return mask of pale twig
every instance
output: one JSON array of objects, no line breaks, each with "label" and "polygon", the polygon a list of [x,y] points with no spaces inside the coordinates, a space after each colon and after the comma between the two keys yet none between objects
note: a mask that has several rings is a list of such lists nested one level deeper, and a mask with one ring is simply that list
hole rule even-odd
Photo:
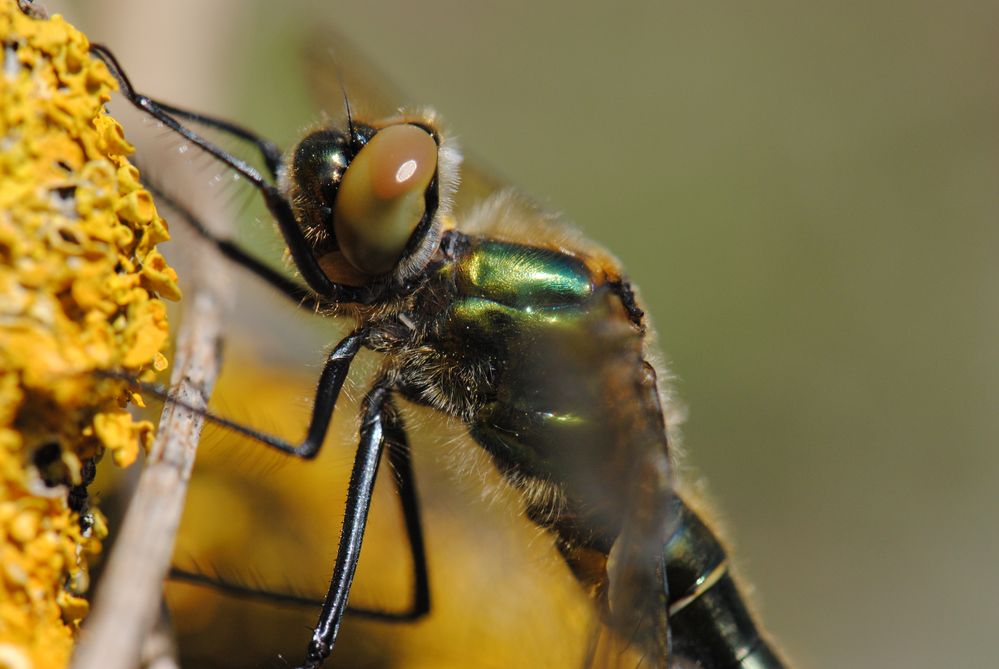
[{"label": "pale twig", "polygon": [[[72,665],[73,669],[132,669],[139,665],[141,650],[146,639],[152,632],[161,613],[162,587],[170,566],[173,548],[204,418],[175,403],[167,403],[162,414],[156,440],[148,457],[96,594],[94,610],[86,622]],[[189,406],[204,407],[218,374],[220,363],[220,339],[224,298],[219,294],[226,282],[218,276],[220,262],[210,264],[212,281],[198,281],[194,294],[186,298],[172,378],[175,396]],[[214,259],[208,249],[201,249],[197,266],[201,269]]]},{"label": "pale twig", "polygon": [[160,610],[160,614],[152,631],[144,640],[140,654],[141,666],[145,669],[179,669],[178,654],[169,613],[164,604]]}]

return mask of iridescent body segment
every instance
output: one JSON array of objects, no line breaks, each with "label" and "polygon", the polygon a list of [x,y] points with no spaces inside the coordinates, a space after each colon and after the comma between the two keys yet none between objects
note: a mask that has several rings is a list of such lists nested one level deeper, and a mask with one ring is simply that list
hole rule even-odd
[{"label": "iridescent body segment", "polygon": [[[401,330],[393,319],[385,319],[383,350],[392,354],[390,378],[404,396],[461,418],[469,425],[471,435],[490,455],[507,480],[523,493],[528,518],[554,534],[558,548],[578,578],[613,616],[617,629],[640,624],[646,641],[666,655],[666,595],[661,565],[662,547],[666,540],[670,491],[667,441],[653,368],[644,360],[644,326],[631,294],[612,267],[603,267],[596,258],[451,231],[444,236],[441,261],[428,268],[426,283],[412,295],[410,307],[420,325],[414,330]],[[615,602],[609,602],[607,557],[624,534],[631,538],[622,553],[620,571],[630,579],[613,588]]]},{"label": "iridescent body segment", "polygon": [[712,530],[680,497],[675,497],[672,512],[677,520],[677,526],[665,548],[669,593],[669,622],[672,642],[671,658],[682,659],[705,668],[762,669],[780,669],[785,665],[759,630],[731,572],[726,551]]}]

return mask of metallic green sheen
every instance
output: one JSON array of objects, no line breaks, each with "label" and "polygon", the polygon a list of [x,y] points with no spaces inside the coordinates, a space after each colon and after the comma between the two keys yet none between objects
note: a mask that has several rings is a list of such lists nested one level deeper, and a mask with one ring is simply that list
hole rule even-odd
[{"label": "metallic green sheen", "polygon": [[506,305],[498,301],[480,297],[466,297],[454,302],[451,312],[451,328],[467,333],[471,330],[481,330],[483,335],[490,333],[494,335],[499,334],[507,327],[515,327],[522,331],[532,327],[555,326],[569,326],[581,316],[579,310],[570,306],[555,306],[543,307],[531,305],[519,308]]},{"label": "metallic green sheen", "polygon": [[[631,318],[618,287],[573,254],[470,236],[459,239],[428,291],[427,310],[434,315],[424,344],[435,352],[437,368],[448,373],[447,383],[475,402],[462,406],[471,437],[491,455],[494,463],[512,485],[531,492],[526,499],[525,515],[539,526],[554,532],[571,569],[584,568],[589,550],[607,555],[627,527],[635,531],[617,559],[627,584],[615,594],[620,613],[613,621],[639,645],[665,653],[665,592],[661,571],[662,543],[666,537],[669,505],[667,442],[654,379],[644,358],[644,330]],[[413,397],[427,397],[424,389],[415,387]]]},{"label": "metallic green sheen", "polygon": [[590,273],[583,262],[571,256],[550,250],[494,241],[486,241],[476,246],[470,254],[462,260],[458,268],[458,288],[464,295],[483,297],[511,307],[533,307],[542,308],[578,304],[592,294],[593,286]]},{"label": "metallic green sheen", "polygon": [[608,491],[622,490],[631,475],[632,465],[644,452],[667,453],[657,406],[649,406],[641,390],[642,334],[629,320],[613,288],[594,277],[584,262],[571,255],[547,249],[476,238],[464,254],[445,270],[454,286],[453,296],[436,329],[437,346],[465,366],[475,365],[492,370],[487,385],[472,390],[483,399],[470,425],[472,436],[492,454],[500,468],[522,478],[563,482],[575,508],[569,515],[590,529],[592,544],[607,548],[622,526],[627,496],[609,496]]}]

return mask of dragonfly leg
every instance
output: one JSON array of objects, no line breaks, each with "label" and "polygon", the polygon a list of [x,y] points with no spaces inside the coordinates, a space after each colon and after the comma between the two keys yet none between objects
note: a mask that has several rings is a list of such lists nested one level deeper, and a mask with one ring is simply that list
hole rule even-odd
[{"label": "dragonfly leg", "polygon": [[[407,610],[391,611],[348,606],[347,613],[361,617],[384,622],[412,622],[426,615],[430,609],[429,581],[423,533],[413,467],[404,427],[395,406],[386,406],[383,429],[389,463],[394,473],[393,481],[402,509],[414,572],[412,604]],[[230,582],[201,573],[175,568],[171,572],[170,577],[175,580],[214,588],[228,595],[269,602],[280,605],[320,607],[323,602],[310,597],[289,593],[267,590]],[[391,403],[390,398],[386,398],[386,405]]]},{"label": "dragonfly leg", "polygon": [[393,483],[399,497],[413,566],[413,598],[410,609],[398,612],[352,607],[348,607],[348,612],[354,615],[387,622],[408,622],[418,620],[430,611],[429,577],[418,497],[410,450],[403,423],[390,396],[385,398],[385,409],[383,419],[383,428],[388,460],[394,474]]},{"label": "dragonfly leg", "polygon": [[316,669],[331,654],[346,608],[348,597],[360,554],[367,518],[382,452],[385,446],[389,388],[384,380],[377,383],[367,394],[360,432],[360,438],[348,488],[346,505],[337,554],[329,589],[307,651],[307,659],[303,669]]},{"label": "dragonfly leg", "polygon": [[283,157],[283,151],[274,143],[243,126],[223,119],[178,107],[158,100],[151,101],[170,115],[213,128],[238,139],[251,143],[259,152],[272,179],[277,179],[277,172]]},{"label": "dragonfly leg", "polygon": [[156,199],[174,211],[196,234],[209,243],[215,246],[222,256],[249,271],[300,307],[313,313],[325,306],[333,304],[318,297],[311,290],[255,257],[235,242],[215,235],[203,221],[199,218],[183,203],[168,194],[160,187],[143,175],[143,183]]},{"label": "dragonfly leg", "polygon": [[112,370],[95,370],[95,374],[127,381],[144,392],[203,416],[205,420],[245,436],[282,452],[304,459],[312,459],[318,454],[326,435],[340,392],[348,374],[350,365],[363,344],[368,332],[362,328],[354,331],[338,343],[328,356],[316,388],[312,411],[306,435],[302,441],[296,444],[192,405],[174,396],[162,385],[137,381],[129,375]]}]

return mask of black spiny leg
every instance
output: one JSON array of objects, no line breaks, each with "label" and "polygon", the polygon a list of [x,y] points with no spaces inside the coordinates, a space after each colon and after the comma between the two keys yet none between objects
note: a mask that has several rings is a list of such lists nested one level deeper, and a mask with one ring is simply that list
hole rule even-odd
[{"label": "black spiny leg", "polygon": [[360,431],[360,441],[355,458],[348,489],[345,514],[341,530],[338,551],[328,592],[317,624],[307,651],[307,659],[303,669],[316,669],[331,653],[345,613],[349,594],[357,565],[379,464],[386,439],[386,425],[390,420],[387,415],[388,386],[382,380],[371,389],[365,399],[365,409]]},{"label": "black spiny leg", "polygon": [[[347,613],[368,619],[386,622],[411,622],[423,617],[430,609],[429,583],[426,554],[413,467],[404,427],[390,398],[386,398],[383,419],[383,430],[389,462],[393,470],[393,483],[400,500],[414,571],[412,606],[402,611],[390,611],[348,606]],[[321,606],[322,602],[310,597],[234,584],[207,575],[175,568],[171,572],[170,577],[175,580],[214,588],[232,596],[265,601],[277,604],[297,606]]]},{"label": "black spiny leg", "polygon": [[297,445],[284,439],[252,428],[187,403],[173,396],[162,385],[139,382],[129,375],[112,370],[94,371],[98,375],[125,380],[149,394],[182,407],[204,417],[208,421],[221,426],[278,450],[303,459],[312,459],[318,454],[326,435],[338,397],[348,374],[350,365],[364,342],[367,332],[360,328],[344,338],[328,356],[317,386],[306,437]]},{"label": "black spiny leg", "polygon": [[331,306],[331,303],[318,297],[310,290],[252,255],[236,243],[228,239],[218,237],[188,208],[181,202],[167,194],[155,184],[143,177],[143,184],[157,199],[173,210],[197,234],[206,241],[214,245],[223,256],[254,274],[300,307],[314,313],[321,307]]},{"label": "black spiny leg", "polygon": [[198,123],[215,129],[244,141],[251,143],[259,152],[272,178],[277,178],[277,171],[280,165],[283,153],[277,145],[252,131],[238,124],[211,116],[177,107],[158,100],[151,100],[152,103],[171,115]]},{"label": "black spiny leg", "polygon": [[418,620],[430,611],[430,597],[427,561],[415,478],[410,451],[404,427],[397,409],[389,396],[385,402],[383,429],[387,446],[387,455],[394,474],[394,485],[399,495],[413,566],[413,600],[409,610],[400,612],[388,612],[351,607],[347,610],[353,614],[381,621],[404,622]]},{"label": "black spiny leg", "polygon": [[[252,272],[297,304],[312,311],[324,304],[311,291],[259,260],[233,241],[217,237],[194,213],[175,198],[171,197],[155,184],[144,178],[143,183],[154,196],[179,214],[181,218],[202,238],[215,246],[223,256]],[[149,99],[150,104],[176,117],[197,122],[252,144],[259,152],[272,179],[276,179],[283,153],[277,145],[242,126],[222,119],[180,108],[158,100]],[[121,79],[125,77],[112,53],[101,45],[95,45],[91,48],[104,60]]]}]

